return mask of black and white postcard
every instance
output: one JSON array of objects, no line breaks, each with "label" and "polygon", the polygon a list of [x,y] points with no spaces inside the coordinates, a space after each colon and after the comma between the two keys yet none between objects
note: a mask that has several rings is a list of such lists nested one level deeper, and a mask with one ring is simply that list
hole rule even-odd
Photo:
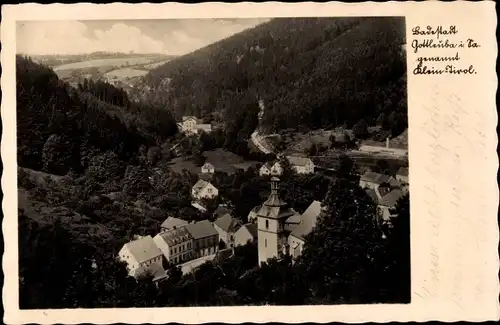
[{"label": "black and white postcard", "polygon": [[2,7],[2,155],[3,165],[4,302],[6,323],[35,323],[284,322],[470,320],[491,320],[498,317],[498,190],[495,177],[498,168],[495,105],[496,77],[495,72],[496,48],[494,3],[392,3],[213,4],[18,5]]}]

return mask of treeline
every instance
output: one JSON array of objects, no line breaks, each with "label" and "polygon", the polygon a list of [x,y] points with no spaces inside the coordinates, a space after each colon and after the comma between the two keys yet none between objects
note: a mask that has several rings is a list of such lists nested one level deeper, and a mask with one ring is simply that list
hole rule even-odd
[{"label": "treeline", "polygon": [[[151,105],[132,103],[123,92],[103,83],[88,83],[76,90],[58,79],[57,75],[49,68],[34,62],[29,58],[17,56],[16,60],[17,76],[17,106],[18,162],[20,166],[61,175],[70,172],[80,173],[88,167],[88,161],[99,152],[114,151],[123,161],[128,161],[136,156],[140,145],[148,146],[160,143],[178,131],[170,111],[159,109]],[[115,104],[123,104],[126,106],[119,106]]]},{"label": "treeline", "polygon": [[332,127],[344,124],[350,127],[362,120],[373,126],[379,119],[391,123],[395,120],[400,125],[392,130],[394,136],[406,128],[406,61],[402,46],[405,42],[405,18],[393,17],[355,18],[279,18],[223,40],[187,55],[177,58],[154,70],[145,76],[145,87],[132,95],[136,97],[147,98],[170,109],[178,118],[183,115],[194,115],[218,120],[222,115],[227,126],[235,126],[226,133],[231,138],[247,137],[250,129],[257,124],[258,100],[262,99],[266,108],[261,125],[268,131],[277,131],[288,128],[303,130]]}]

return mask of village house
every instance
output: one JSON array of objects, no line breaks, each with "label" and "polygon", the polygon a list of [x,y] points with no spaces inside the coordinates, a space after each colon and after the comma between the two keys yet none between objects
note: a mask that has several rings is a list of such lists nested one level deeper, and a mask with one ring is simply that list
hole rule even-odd
[{"label": "village house", "polygon": [[409,183],[408,172],[408,167],[400,167],[396,174],[396,180],[404,184],[408,184]]},{"label": "village house", "polygon": [[394,189],[379,199],[377,207],[380,212],[381,218],[382,218],[382,222],[391,225],[391,221],[393,214],[391,210],[395,208],[397,203],[399,199],[403,197],[403,192],[399,189]]},{"label": "village house", "polygon": [[199,131],[203,131],[208,133],[212,131],[212,127],[211,124],[203,124],[201,120],[193,116],[183,116],[182,118],[182,122],[178,123],[177,124],[177,125],[181,132],[182,132],[189,135],[199,133]]},{"label": "village house", "polygon": [[186,228],[193,238],[194,258],[211,255],[216,253],[218,249],[219,239],[218,232],[211,223],[207,219],[202,221],[188,224]]},{"label": "village house", "polygon": [[193,238],[186,228],[186,225],[179,228],[175,228],[158,234],[154,237],[154,241],[163,254],[163,255],[170,264],[174,265],[188,261],[192,259],[194,255],[193,250]]},{"label": "village house", "polygon": [[300,221],[298,225],[292,230],[288,238],[289,253],[294,259],[300,256],[302,253],[303,248],[305,244],[305,237],[312,231],[316,224],[318,218],[323,210],[321,202],[317,201],[313,201],[310,206],[306,209],[300,217]]},{"label": "village house", "polygon": [[213,224],[215,228],[219,235],[219,239],[223,241],[228,248],[234,247],[235,239],[235,232],[239,229],[240,225],[237,219],[236,219],[229,214],[227,213],[222,216],[216,219]]},{"label": "village house", "polygon": [[383,174],[372,172],[366,172],[361,176],[360,181],[359,183],[360,187],[365,189],[368,188],[376,190],[382,184],[386,183],[390,185],[391,186],[396,187],[400,185],[398,181],[394,178],[391,176]]},{"label": "village house", "polygon": [[370,188],[368,188],[365,190],[367,194],[373,201],[377,206],[377,210],[381,218],[376,221],[386,224],[391,225],[391,221],[394,216],[392,211],[395,207],[398,201],[405,193],[404,191],[398,188],[390,189],[389,187],[388,191],[385,187],[382,191],[375,190]]},{"label": "village house", "polygon": [[262,176],[267,176],[271,174],[272,163],[267,162],[261,166],[259,170],[259,175]]},{"label": "village house", "polygon": [[184,220],[170,216],[160,225],[161,231],[166,231],[181,227],[187,224],[188,224],[188,222]]},{"label": "village house", "polygon": [[207,162],[201,167],[201,173],[206,174],[213,174],[215,172],[215,168],[214,167],[211,163]]},{"label": "village house", "polygon": [[218,189],[213,186],[210,182],[201,179],[193,186],[192,191],[192,195],[195,199],[199,200],[204,199],[210,199],[218,196]]},{"label": "village house", "polygon": [[310,174],[314,173],[314,170],[315,166],[311,159],[306,157],[294,156],[288,156],[287,159],[289,162],[292,168],[296,173],[301,174]]},{"label": "village house", "polygon": [[127,268],[129,276],[131,276],[137,279],[149,275],[155,278],[163,277],[165,273],[162,262],[162,253],[155,243],[152,237],[148,235],[149,236],[141,237],[125,244],[119,252],[118,257],[119,260],[127,263]]},{"label": "village house", "polygon": [[270,175],[275,176],[281,176],[283,173],[283,168],[279,161],[276,161],[272,166],[270,171]]},{"label": "village house", "polygon": [[235,238],[235,246],[242,246],[255,241],[256,240],[258,235],[257,232],[257,224],[253,223],[247,223],[239,228],[236,232],[234,236]]},{"label": "village house", "polygon": [[262,176],[270,176],[268,175],[275,176],[281,176],[283,172],[283,169],[279,161],[277,161],[273,163],[267,162],[260,167],[259,171],[259,175]]}]

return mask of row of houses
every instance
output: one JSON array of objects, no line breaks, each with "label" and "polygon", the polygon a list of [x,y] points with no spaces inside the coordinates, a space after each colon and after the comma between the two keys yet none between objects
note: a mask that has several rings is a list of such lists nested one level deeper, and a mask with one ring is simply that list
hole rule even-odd
[{"label": "row of houses", "polygon": [[189,223],[179,218],[169,217],[161,224],[161,231],[153,237],[149,235],[137,238],[125,244],[119,252],[119,260],[126,262],[129,275],[137,279],[147,275],[152,275],[154,281],[160,280],[166,277],[164,262],[168,262],[169,265],[181,265],[198,259],[203,260],[213,260],[220,252],[219,247],[221,241],[229,249],[249,243],[257,239],[257,228],[255,224],[242,224],[227,211],[216,218],[213,223],[207,220]]},{"label": "row of houses", "polygon": [[408,184],[409,184],[408,171],[408,167],[401,167],[397,172],[395,177],[388,175],[372,172],[367,172],[360,177],[359,185],[365,190],[368,195],[376,204],[382,218],[382,222],[391,225],[391,221],[394,216],[392,212],[400,198],[404,196],[409,191]]},{"label": "row of houses", "polygon": [[[310,158],[298,156],[288,156],[284,158],[287,159],[292,169],[295,173],[302,174],[310,174],[314,173],[315,166],[313,162]],[[266,176],[270,175],[274,176],[278,176],[282,175],[283,171],[283,167],[281,161],[276,161],[272,163],[269,162],[262,165],[259,171],[259,176]]]},{"label": "row of houses", "polygon": [[[301,174],[310,174],[314,173],[315,164],[313,162],[310,158],[297,156],[288,156],[286,158],[290,164],[294,172]],[[262,165],[259,169],[259,175],[262,176],[278,176],[282,175],[283,171],[282,163],[279,160],[274,162],[268,162]],[[215,173],[215,169],[214,165],[209,162],[207,162],[201,166],[201,175],[211,175]]]}]

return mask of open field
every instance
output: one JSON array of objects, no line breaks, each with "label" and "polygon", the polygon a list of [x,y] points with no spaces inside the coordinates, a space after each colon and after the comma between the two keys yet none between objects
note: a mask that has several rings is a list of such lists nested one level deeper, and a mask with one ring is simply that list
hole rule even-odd
[{"label": "open field", "polygon": [[93,67],[114,66],[130,65],[130,66],[142,64],[148,64],[160,59],[158,56],[153,56],[149,57],[141,56],[137,57],[129,56],[131,57],[110,58],[96,59],[84,61],[65,64],[54,67],[54,71],[67,70],[72,70],[89,68]]},{"label": "open field", "polygon": [[[251,166],[255,167],[258,163],[254,161],[246,161],[240,156],[228,151],[221,149],[214,149],[216,150],[206,151],[203,154],[207,162],[211,163],[214,167],[216,172],[224,172],[230,174],[235,173],[239,169],[247,170]],[[178,173],[180,173],[184,170],[197,174],[201,172],[201,166],[197,166],[193,161],[191,157],[180,157],[170,160],[169,167]]]}]

